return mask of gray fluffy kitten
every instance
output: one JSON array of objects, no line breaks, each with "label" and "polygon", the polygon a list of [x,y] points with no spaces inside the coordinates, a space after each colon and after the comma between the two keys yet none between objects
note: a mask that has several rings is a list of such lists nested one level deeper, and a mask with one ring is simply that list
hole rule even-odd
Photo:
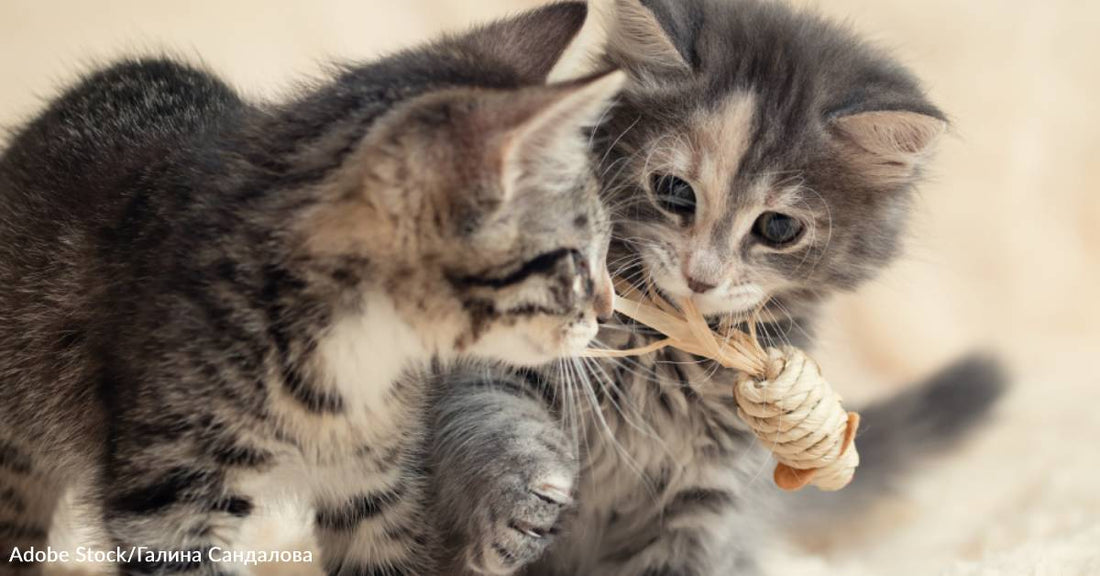
[{"label": "gray fluffy kitten", "polygon": [[[608,36],[595,58],[584,58],[585,46],[574,46],[562,62],[589,70],[617,67],[629,72],[631,83],[597,135],[603,194],[613,213],[612,271],[640,285],[650,282],[667,295],[692,299],[715,322],[764,304],[767,322],[757,327],[768,344],[810,346],[810,324],[820,304],[833,293],[854,289],[896,258],[923,165],[947,123],[908,71],[846,30],[812,14],[755,0],[612,0],[605,16]],[[730,389],[736,374],[680,351],[668,349],[633,360],[565,364],[559,371],[449,374],[454,386],[435,405],[435,506],[447,523],[456,566],[484,574],[508,574],[525,567],[529,574],[616,576],[710,576],[753,573],[755,548],[766,527],[754,508],[772,492],[767,455],[737,418]],[[1001,379],[993,363],[970,358],[906,396],[868,410],[861,445],[865,465],[843,497],[852,498],[879,484],[912,450],[951,437],[978,417],[997,397]],[[603,344],[613,347],[639,347],[661,337],[619,317],[600,331]]]},{"label": "gray fluffy kitten", "polygon": [[595,314],[609,312],[610,292],[604,264],[609,224],[589,165],[586,135],[623,83],[618,73],[547,88],[545,74],[583,21],[584,6],[558,5],[361,66],[350,67],[292,101],[277,105],[249,104],[209,73],[163,58],[123,62],[87,76],[13,136],[0,162],[0,574],[37,574],[41,566],[8,561],[14,548],[43,547],[58,498],[70,486],[92,492],[114,544],[151,550],[119,562],[122,574],[236,574],[238,567],[211,561],[211,547],[230,548],[239,525],[274,492],[300,497],[316,508],[316,533],[328,574],[425,574],[432,534],[420,510],[423,474],[416,454],[422,408],[420,380],[399,380],[403,372],[423,361],[466,356],[532,364],[577,351],[596,333]]}]

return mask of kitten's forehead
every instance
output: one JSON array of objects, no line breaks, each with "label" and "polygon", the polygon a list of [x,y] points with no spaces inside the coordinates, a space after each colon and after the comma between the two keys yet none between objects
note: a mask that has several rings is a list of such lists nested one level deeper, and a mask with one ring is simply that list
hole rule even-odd
[{"label": "kitten's forehead", "polygon": [[697,193],[706,209],[700,215],[699,224],[708,227],[721,217],[730,206],[731,192],[734,187],[750,145],[756,120],[757,98],[752,92],[738,91],[730,94],[716,106],[698,111],[690,120],[689,130],[693,155],[689,176],[695,184]]}]

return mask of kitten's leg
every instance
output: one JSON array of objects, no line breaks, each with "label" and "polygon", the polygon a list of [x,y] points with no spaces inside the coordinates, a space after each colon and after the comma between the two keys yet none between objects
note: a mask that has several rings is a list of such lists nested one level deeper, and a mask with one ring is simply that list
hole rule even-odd
[{"label": "kitten's leg", "polygon": [[[734,469],[719,462],[690,462],[685,474],[672,482],[653,502],[652,506],[638,507],[609,525],[598,572],[608,576],[751,576],[758,573],[754,553],[764,540],[765,525],[761,520],[759,506],[768,494],[763,479],[754,480],[753,465],[747,465]],[[765,458],[762,454],[742,455],[741,459],[758,463],[762,471]]]},{"label": "kitten's leg", "polygon": [[[642,542],[634,544],[625,542],[617,552],[625,555],[606,559],[598,573],[608,576],[754,576],[760,573],[755,562],[755,552],[747,545],[757,538],[738,539],[732,536],[745,533],[746,524],[752,521],[731,511],[722,521],[711,521],[713,525],[706,527],[661,527],[655,524],[652,528],[658,528],[661,534],[647,536],[639,534]],[[731,533],[718,533],[726,529]]]},{"label": "kitten's leg", "polygon": [[312,473],[317,480],[314,497],[315,513],[315,532],[326,574],[330,576],[357,576],[370,575],[405,576],[435,574],[431,569],[434,530],[423,514],[425,498],[425,473],[418,456],[401,449],[384,449],[373,446],[363,449],[351,462],[327,468],[316,468]]},{"label": "kitten's leg", "polygon": [[100,487],[107,530],[114,543],[124,551],[143,549],[149,553],[120,559],[119,572],[122,576],[179,574],[216,576],[246,573],[238,564],[213,560],[211,550],[215,547],[231,552],[241,525],[252,513],[256,496],[243,487],[245,481],[252,482],[274,465],[272,454],[229,432],[229,428],[208,424],[198,428],[174,430],[172,435],[164,437],[150,436],[153,424],[144,424],[141,435],[119,432]]},{"label": "kitten's leg", "polygon": [[433,517],[443,519],[449,530],[449,544],[458,550],[455,562],[478,574],[509,575],[539,557],[552,542],[562,510],[570,504],[579,467],[573,446],[548,408],[548,401],[537,393],[541,383],[510,375],[490,379],[462,377],[455,379],[436,406],[435,438],[433,444],[434,484]]},{"label": "kitten's leg", "polygon": [[[705,409],[703,404],[692,405],[691,412],[696,418],[710,412],[710,424],[700,429],[690,425],[688,420],[666,422],[672,434],[689,433],[712,440],[705,450],[686,450],[673,461],[664,462],[665,469],[680,468],[674,482],[654,481],[665,488],[649,513],[622,519],[618,525],[609,527],[609,539],[599,573],[614,576],[751,576],[759,573],[755,560],[757,547],[764,542],[768,524],[760,516],[761,505],[771,494],[769,457],[748,432],[737,428],[733,398],[726,397],[721,406]],[[761,341],[766,346],[807,345],[809,319],[792,320],[757,326]],[[664,365],[675,378],[671,382],[686,384],[688,376],[671,362]],[[711,372],[707,377],[720,382],[734,382],[734,373]]]},{"label": "kitten's leg", "polygon": [[0,437],[0,576],[29,576],[39,574],[42,567],[31,561],[13,560],[12,553],[17,548],[23,554],[32,546],[37,550],[44,550],[53,515],[63,491],[61,484],[45,477],[36,470],[30,454]]}]

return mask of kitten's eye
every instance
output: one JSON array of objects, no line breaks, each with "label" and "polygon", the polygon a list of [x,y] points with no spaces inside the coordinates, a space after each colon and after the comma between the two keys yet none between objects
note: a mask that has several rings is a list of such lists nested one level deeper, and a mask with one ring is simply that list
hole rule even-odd
[{"label": "kitten's eye", "polygon": [[696,209],[696,197],[692,186],[684,180],[675,176],[656,174],[652,176],[651,185],[659,205],[664,209],[675,214],[689,216],[694,214]]},{"label": "kitten's eye", "polygon": [[753,228],[754,234],[765,243],[773,247],[780,247],[791,244],[800,237],[804,229],[803,223],[793,217],[775,212],[765,212],[755,222]]}]

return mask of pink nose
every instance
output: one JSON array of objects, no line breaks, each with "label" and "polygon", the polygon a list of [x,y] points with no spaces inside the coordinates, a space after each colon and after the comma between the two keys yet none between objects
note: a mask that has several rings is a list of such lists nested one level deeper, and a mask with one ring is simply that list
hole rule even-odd
[{"label": "pink nose", "polygon": [[601,323],[606,323],[612,319],[614,311],[613,307],[614,301],[614,294],[609,287],[605,289],[601,289],[595,298],[594,305],[597,317],[597,321]]},{"label": "pink nose", "polygon": [[689,276],[686,279],[688,286],[693,292],[700,294],[707,292],[715,288],[716,285],[704,282]]}]

